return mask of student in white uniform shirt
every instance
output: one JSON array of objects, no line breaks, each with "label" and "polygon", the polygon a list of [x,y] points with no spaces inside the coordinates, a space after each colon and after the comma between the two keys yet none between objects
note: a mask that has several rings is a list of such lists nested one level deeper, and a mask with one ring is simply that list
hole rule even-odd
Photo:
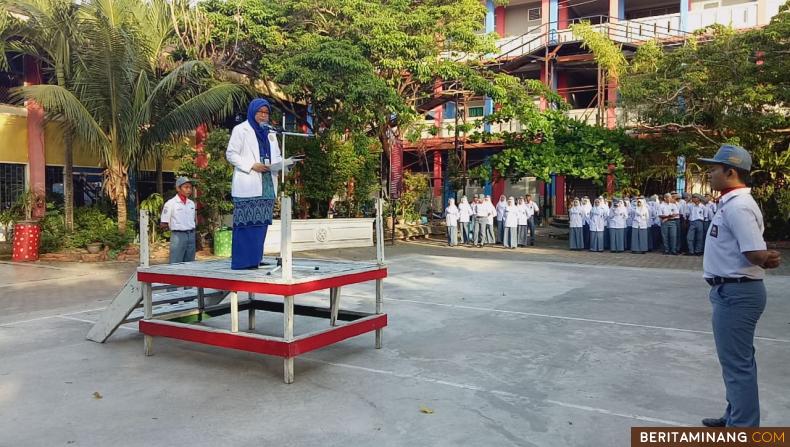
[{"label": "student in white uniform shirt", "polygon": [[488,243],[488,238],[486,234],[487,230],[489,217],[493,217],[493,206],[489,209],[488,205],[491,203],[486,203],[484,197],[480,196],[477,202],[473,207],[475,214],[475,222],[473,238],[475,247],[481,247]]},{"label": "student in white uniform shirt", "polygon": [[503,243],[504,239],[504,217],[505,211],[508,205],[507,199],[505,195],[501,195],[499,201],[495,207],[496,213],[496,243]]},{"label": "student in white uniform shirt", "polygon": [[507,202],[507,206],[503,217],[504,219],[504,234],[503,243],[506,248],[516,249],[518,245],[518,223],[520,211],[513,197],[510,197]]},{"label": "student in white uniform shirt", "polygon": [[657,250],[660,246],[661,242],[661,220],[658,216],[658,207],[660,203],[659,199],[657,195],[653,195],[648,202],[648,206],[650,213],[650,227],[649,231],[650,233],[648,241],[648,250],[651,251]]},{"label": "student in white uniform shirt", "polygon": [[569,212],[569,246],[570,250],[581,250],[584,248],[583,233],[583,225],[585,217],[585,213],[578,199],[573,199],[572,206]]},{"label": "student in white uniform shirt", "polygon": [[195,260],[196,244],[195,238],[196,216],[196,207],[194,202],[190,199],[193,189],[191,181],[185,177],[179,177],[176,181],[176,195],[164,204],[160,220],[160,227],[171,230],[169,261],[171,263],[191,262]]},{"label": "student in white uniform shirt", "polygon": [[680,213],[677,204],[675,204],[671,194],[668,193],[664,195],[664,202],[659,205],[658,213],[662,223],[661,228],[663,250],[665,255],[675,255],[679,254],[678,242],[677,239],[679,219]]},{"label": "student in white uniform shirt", "polygon": [[764,226],[762,214],[747,185],[750,181],[751,155],[740,146],[723,145],[712,159],[700,159],[701,162],[711,164],[708,173],[711,187],[721,192],[719,207],[712,221],[705,243],[705,252],[703,260],[704,278],[711,287],[709,298],[712,305],[712,317],[713,335],[725,385],[727,406],[722,417],[703,419],[703,425],[711,427],[760,427],[760,412],[754,342],[756,326],[766,306],[766,289],[763,281],[765,270],[778,267],[781,263],[780,252],[768,250],[763,237]]},{"label": "student in white uniform shirt", "polygon": [[650,212],[643,197],[638,197],[633,213],[631,228],[631,239],[630,248],[633,253],[644,254],[648,251],[648,247],[650,220]]},{"label": "student in white uniform shirt", "polygon": [[487,219],[485,235],[487,243],[493,245],[496,243],[495,234],[495,229],[494,222],[496,214],[496,209],[493,204],[490,196],[486,195],[485,197],[484,204],[489,214]]},{"label": "student in white uniform shirt", "polygon": [[624,240],[625,234],[626,223],[628,212],[622,200],[617,200],[614,207],[610,211],[609,227],[611,252],[616,253],[623,252],[625,248]]},{"label": "student in white uniform shirt", "polygon": [[704,222],[704,234],[707,234],[711,222],[716,212],[716,203],[710,194],[705,194],[703,202],[704,206],[705,204],[706,212]]},{"label": "student in white uniform shirt", "polygon": [[527,206],[525,202],[524,198],[519,198],[517,202],[518,214],[518,246],[528,246],[528,215]]},{"label": "student in white uniform shirt", "polygon": [[471,206],[468,201],[467,196],[462,196],[460,205],[458,205],[459,213],[459,223],[458,227],[462,237],[462,244],[469,244],[471,240],[472,228],[469,227],[474,214]]},{"label": "student in white uniform shirt", "polygon": [[599,198],[595,200],[594,205],[590,212],[589,225],[590,223],[590,251],[597,252],[604,252],[604,234],[606,230],[606,222],[608,218],[608,211],[602,204],[602,200]]},{"label": "student in white uniform shirt", "polygon": [[451,246],[456,246],[458,242],[458,236],[457,232],[460,214],[459,209],[455,204],[455,199],[451,198],[448,201],[448,205],[445,210],[445,216],[447,229],[448,245]]},{"label": "student in white uniform shirt", "polygon": [[687,204],[686,209],[686,218],[688,223],[687,242],[688,251],[686,255],[693,256],[702,256],[705,236],[704,232],[704,220],[707,213],[707,210],[701,202],[701,196],[695,193],[692,197],[692,202]]}]

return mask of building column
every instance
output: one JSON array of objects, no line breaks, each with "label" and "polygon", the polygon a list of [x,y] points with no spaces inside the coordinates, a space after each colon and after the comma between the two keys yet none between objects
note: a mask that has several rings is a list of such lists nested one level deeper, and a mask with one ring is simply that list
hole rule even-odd
[{"label": "building column", "polygon": [[757,22],[758,26],[764,26],[769,24],[771,19],[772,14],[774,14],[778,11],[769,11],[768,0],[757,0]]},{"label": "building column", "polygon": [[499,38],[503,38],[505,35],[505,18],[506,10],[504,6],[497,6],[495,9],[495,30],[499,37]]},{"label": "building column", "polygon": [[609,0],[609,4],[608,13],[610,22],[615,22],[619,20],[625,20],[625,0]]},{"label": "building column", "polygon": [[435,150],[433,156],[433,197],[442,197],[442,155],[440,150]]},{"label": "building column", "polygon": [[[488,34],[495,32],[495,8],[493,0],[486,0],[486,5],[487,11],[485,25],[485,33]],[[491,98],[485,96],[484,103],[484,117],[488,117],[493,111],[493,102]],[[490,124],[484,124],[484,132],[491,133],[491,128]]]},{"label": "building column", "polygon": [[556,175],[554,183],[555,183],[555,215],[563,215],[567,214],[566,206],[565,201],[565,175]]},{"label": "building column", "polygon": [[558,6],[558,19],[557,30],[563,30],[568,28],[569,16],[569,5],[567,2],[563,2],[563,4]]},{"label": "building column", "polygon": [[[443,105],[440,105],[433,109],[434,115],[434,124],[437,129],[437,137],[443,137]],[[443,89],[443,85],[441,79],[437,79],[434,84],[434,95],[438,97],[442,94]]]},{"label": "building column", "polygon": [[606,120],[606,124],[607,128],[612,129],[617,126],[617,121],[616,110],[618,95],[618,86],[617,82],[613,80],[609,80],[607,87]]},{"label": "building column", "polygon": [[[28,142],[27,148],[28,154],[28,180],[27,185],[28,189],[36,194],[37,199],[32,210],[32,217],[36,219],[43,218],[46,210],[45,201],[46,190],[45,169],[46,163],[45,154],[44,109],[34,101],[30,100],[25,103],[27,111],[27,117],[26,121]],[[26,55],[23,60],[24,82],[25,86],[41,84],[42,80],[39,63]]]},{"label": "building column", "polygon": [[492,169],[492,182],[493,180],[492,189],[492,200],[495,204],[499,202],[499,197],[504,194],[505,188],[505,178],[501,177],[499,173],[496,169]]},{"label": "building column", "polygon": [[559,0],[548,0],[548,21],[549,43],[555,43],[557,40],[559,20]]},{"label": "building column", "polygon": [[207,167],[208,159],[205,153],[204,149],[205,145],[205,141],[208,135],[208,128],[205,123],[198,126],[195,131],[195,150],[196,154],[195,159],[196,167],[203,168]]},{"label": "building column", "polygon": [[689,13],[691,9],[691,0],[680,0],[680,31],[687,32],[689,31]]},{"label": "building column", "polygon": [[568,91],[568,78],[567,73],[558,71],[556,74],[556,90],[558,94],[564,98],[566,102],[570,102],[570,95]]}]

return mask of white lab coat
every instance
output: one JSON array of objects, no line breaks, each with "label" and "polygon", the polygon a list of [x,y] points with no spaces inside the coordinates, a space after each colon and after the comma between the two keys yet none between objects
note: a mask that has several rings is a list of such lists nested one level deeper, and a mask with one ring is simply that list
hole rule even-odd
[{"label": "white lab coat", "polygon": [[590,216],[589,223],[591,232],[600,232],[605,231],[606,223],[608,217],[608,213],[607,209],[602,206],[594,206],[590,212]]},{"label": "white lab coat", "polygon": [[632,228],[643,229],[647,229],[650,225],[650,213],[649,209],[645,206],[639,207],[638,206],[633,209],[633,215],[631,225]]},{"label": "white lab coat", "polygon": [[449,226],[453,226],[453,227],[458,225],[459,215],[459,209],[456,205],[452,205],[447,207],[445,211],[446,224],[449,228]]},{"label": "white lab coat", "polygon": [[459,215],[459,223],[468,223],[470,220],[470,218],[474,213],[471,206],[468,202],[463,202],[458,205]]},{"label": "white lab coat", "polygon": [[504,219],[504,226],[507,228],[515,228],[518,226],[519,216],[520,214],[519,207],[515,205],[509,205],[505,208]]},{"label": "white lab coat", "polygon": [[[255,132],[248,122],[244,121],[233,128],[226,152],[226,158],[234,167],[231,195],[238,198],[258,197],[262,195],[262,174],[251,169],[255,163],[264,163],[260,158],[260,153]],[[282,158],[275,132],[269,132],[269,141],[271,152],[270,164],[282,162]],[[278,170],[273,169],[271,172],[276,195]]]},{"label": "white lab coat", "polygon": [[583,227],[585,213],[583,208],[580,206],[573,206],[569,211],[569,227],[574,228],[579,228]]}]

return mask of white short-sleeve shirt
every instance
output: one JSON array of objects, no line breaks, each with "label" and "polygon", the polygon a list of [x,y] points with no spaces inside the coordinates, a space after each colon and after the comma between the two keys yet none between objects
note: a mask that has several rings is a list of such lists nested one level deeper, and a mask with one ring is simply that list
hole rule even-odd
[{"label": "white short-sleeve shirt", "polygon": [[186,203],[182,202],[178,195],[176,195],[165,203],[160,220],[161,223],[167,223],[170,230],[179,231],[187,231],[195,229],[196,221],[196,209],[195,202],[189,199],[186,200]]},{"label": "white short-sleeve shirt", "polygon": [[692,204],[687,205],[687,213],[686,213],[688,221],[703,221],[707,213],[706,207],[701,204],[696,204],[690,203]]},{"label": "white short-sleeve shirt", "polygon": [[736,278],[745,277],[753,279],[764,279],[764,268],[751,264],[743,253],[751,251],[766,250],[767,246],[763,238],[764,227],[762,213],[750,193],[750,188],[740,188],[729,192],[721,197],[718,209],[711,223],[706,237],[703,263],[704,277],[709,278],[715,277]]}]

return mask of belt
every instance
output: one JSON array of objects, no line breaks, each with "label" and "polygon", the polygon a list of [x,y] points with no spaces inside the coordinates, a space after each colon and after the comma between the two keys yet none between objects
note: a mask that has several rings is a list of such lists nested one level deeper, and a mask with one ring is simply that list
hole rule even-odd
[{"label": "belt", "polygon": [[189,230],[171,230],[171,232],[184,233],[188,233],[196,231],[193,229]]},{"label": "belt", "polygon": [[705,278],[705,281],[711,286],[713,286],[728,283],[743,283],[747,282],[764,281],[761,279],[756,279],[744,277],[738,278],[712,277],[714,278]]}]

